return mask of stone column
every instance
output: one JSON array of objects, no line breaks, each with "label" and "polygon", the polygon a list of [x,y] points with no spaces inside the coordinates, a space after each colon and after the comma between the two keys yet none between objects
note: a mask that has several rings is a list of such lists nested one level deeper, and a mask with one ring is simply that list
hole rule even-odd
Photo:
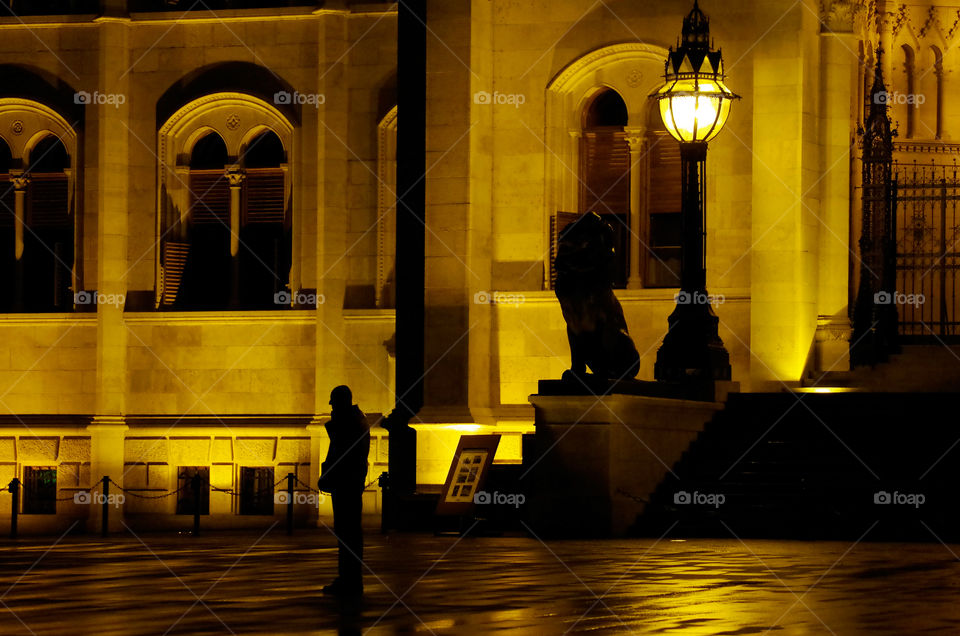
[{"label": "stone column", "polygon": [[239,305],[240,279],[240,259],[239,254],[241,219],[240,220],[241,190],[245,175],[238,164],[227,167],[225,175],[230,187],[230,217],[229,221],[230,227],[231,283],[230,306],[235,307]]},{"label": "stone column", "polygon": [[853,34],[853,13],[849,2],[833,2],[824,17],[820,35],[821,81],[822,90],[820,138],[822,174],[818,240],[819,254],[816,354],[817,371],[840,371],[849,369],[849,340],[851,329],[848,313],[850,244],[850,171],[852,155],[855,151],[853,126],[856,120],[858,59],[856,38]]},{"label": "stone column", "polygon": [[24,251],[25,209],[26,192],[30,181],[30,176],[21,170],[10,170],[10,177],[15,189],[15,216],[14,220],[15,234],[15,277],[14,308],[18,311],[23,311],[24,278],[23,263],[22,259]]},{"label": "stone column", "polygon": [[644,243],[644,238],[641,234],[641,220],[646,212],[644,208],[645,199],[643,193],[645,183],[644,174],[647,164],[643,157],[647,146],[642,128],[626,129],[626,138],[630,151],[630,213],[629,270],[627,285],[629,289],[642,288],[641,267],[641,258],[645,250]]},{"label": "stone column", "polygon": [[[312,251],[315,256],[313,271],[303,270],[303,284],[305,288],[316,287],[318,296],[325,300],[316,306],[314,425],[319,425],[330,412],[329,395],[334,386],[349,383],[346,374],[347,361],[357,365],[357,359],[344,337],[343,305],[347,272],[347,203],[348,164],[353,157],[343,141],[349,138],[347,130],[349,95],[347,73],[339,60],[348,53],[347,28],[348,12],[325,9],[317,21],[318,41],[323,43],[316,75],[316,92],[325,95],[324,102],[316,109],[304,109],[304,138],[310,138],[301,150],[301,156],[310,158],[311,174],[300,171],[308,185],[316,189],[299,190],[315,195],[310,201],[304,201],[304,217],[313,216],[316,224],[312,244],[304,240],[303,249]],[[311,467],[311,476],[318,475],[322,453]],[[355,402],[364,405],[363,395],[355,395]],[[326,438],[322,426],[316,432]]]},{"label": "stone column", "polygon": [[[123,484],[123,477],[125,469],[124,446],[125,435],[128,428],[122,415],[115,416],[96,416],[87,427],[91,445],[90,482],[89,487],[91,493],[103,493],[102,478],[108,475],[113,483],[109,485],[111,495],[123,494],[115,484]],[[89,505],[88,530],[98,532],[102,529],[102,505]],[[123,530],[123,506],[115,507],[111,506],[109,510],[109,528],[110,532]]]},{"label": "stone column", "polygon": [[[750,274],[751,286],[750,322],[751,390],[782,389],[783,383],[800,382],[815,336],[817,309],[820,165],[815,153],[820,141],[817,118],[819,113],[817,76],[809,71],[820,66],[817,16],[797,5],[752,50],[752,136],[753,142]],[[774,24],[783,10],[757,6],[756,22]],[[737,120],[747,119],[751,113],[739,112],[735,103],[728,126],[741,126]],[[796,43],[789,58],[779,57],[780,46],[790,38]],[[731,76],[729,83],[736,91],[737,83]],[[734,128],[741,139],[746,131]]]},{"label": "stone column", "polygon": [[[125,461],[123,439],[126,428],[124,420],[128,382],[127,369],[127,331],[123,314],[126,290],[129,193],[129,173],[130,169],[129,134],[122,122],[130,119],[128,33],[129,19],[101,18],[98,30],[100,36],[98,70],[101,93],[127,96],[117,108],[87,104],[85,115],[88,128],[88,163],[96,161],[95,180],[87,186],[95,189],[97,246],[96,277],[89,276],[83,287],[97,290],[103,298],[122,299],[118,302],[97,302],[97,363],[95,417],[88,429],[91,436],[91,489],[99,492],[98,480],[106,475],[122,486]],[[123,515],[122,508],[110,510],[111,527],[118,528]],[[99,529],[100,511],[98,506],[91,506],[91,525]]]},{"label": "stone column", "polygon": [[420,422],[441,424],[474,422],[468,403],[470,367],[470,342],[474,338],[471,311],[474,295],[487,280],[472,258],[471,197],[471,153],[474,135],[463,133],[472,128],[473,76],[460,60],[471,60],[471,10],[468,3],[455,3],[427,0],[429,28],[439,36],[427,38],[427,102],[426,165],[430,168],[426,180],[426,220],[424,328],[427,335],[424,340],[424,405],[419,414]]},{"label": "stone column", "polygon": [[580,212],[580,143],[583,132],[579,129],[569,129],[568,134],[567,147],[564,157],[566,168],[562,170],[563,193],[562,198],[563,204],[562,211],[575,212]]}]

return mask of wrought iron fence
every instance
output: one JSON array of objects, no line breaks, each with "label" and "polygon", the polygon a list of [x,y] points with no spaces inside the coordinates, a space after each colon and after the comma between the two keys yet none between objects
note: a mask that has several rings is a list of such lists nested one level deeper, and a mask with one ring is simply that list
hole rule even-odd
[{"label": "wrought iron fence", "polygon": [[957,165],[910,164],[893,163],[893,177],[896,182],[896,288],[898,296],[889,300],[896,303],[899,314],[899,332],[901,336],[916,338],[946,338],[960,336],[960,297],[958,293],[960,261],[960,183]]}]

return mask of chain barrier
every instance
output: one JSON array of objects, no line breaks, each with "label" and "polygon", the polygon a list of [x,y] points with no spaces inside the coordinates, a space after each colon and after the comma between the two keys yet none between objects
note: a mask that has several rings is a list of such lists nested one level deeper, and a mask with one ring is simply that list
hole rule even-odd
[{"label": "chain barrier", "polygon": [[189,483],[185,483],[176,490],[156,495],[143,495],[128,489],[116,483],[113,479],[108,477],[110,483],[111,483],[125,493],[141,499],[159,499],[168,497],[176,494],[182,491],[189,486]]},{"label": "chain barrier", "polygon": [[[308,489],[309,492],[318,493],[322,492],[317,489],[311,487],[307,484],[303,482],[298,478],[296,478],[296,481],[303,486]],[[372,485],[380,480],[379,475],[369,482],[364,485],[363,489],[364,491]]]},{"label": "chain barrier", "polygon": [[302,486],[307,489],[308,492],[319,493],[321,492],[305,483],[297,477],[296,479],[295,477],[296,482],[300,484]]},{"label": "chain barrier", "polygon": [[239,493],[230,489],[225,489],[214,486],[208,482],[205,484],[211,489],[215,491],[220,492],[231,495],[237,497],[242,495]]}]

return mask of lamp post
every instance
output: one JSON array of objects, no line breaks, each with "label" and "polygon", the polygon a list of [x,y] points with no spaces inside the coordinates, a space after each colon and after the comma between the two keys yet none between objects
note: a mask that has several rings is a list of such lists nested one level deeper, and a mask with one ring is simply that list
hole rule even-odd
[{"label": "lamp post", "polygon": [[727,118],[732,100],[739,98],[725,86],[721,52],[712,50],[709,35],[709,22],[695,1],[693,8],[684,20],[681,41],[676,50],[671,49],[665,64],[665,84],[650,97],[657,100],[661,116],[667,130],[680,144],[682,201],[681,214],[682,240],[681,283],[676,306],[668,319],[669,330],[657,354],[655,379],[665,381],[698,381],[729,380],[731,376],[729,356],[718,334],[718,319],[712,309],[706,289],[705,250],[705,212],[704,189],[707,142],[719,133]]}]

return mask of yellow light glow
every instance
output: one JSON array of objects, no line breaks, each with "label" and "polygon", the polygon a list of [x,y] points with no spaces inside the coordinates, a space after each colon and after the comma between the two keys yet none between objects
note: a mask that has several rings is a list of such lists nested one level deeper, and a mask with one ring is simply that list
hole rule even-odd
[{"label": "yellow light glow", "polygon": [[833,393],[852,392],[856,389],[849,387],[805,387],[794,389],[794,392],[826,394]]},{"label": "yellow light glow", "polygon": [[443,426],[444,429],[462,432],[475,432],[479,431],[483,429],[483,425],[473,424],[451,424],[449,425]]},{"label": "yellow light glow", "polygon": [[732,94],[722,82],[709,80],[680,79],[674,82],[668,82],[657,93],[661,117],[669,133],[680,142],[708,141],[719,133],[726,121],[729,113]]}]

